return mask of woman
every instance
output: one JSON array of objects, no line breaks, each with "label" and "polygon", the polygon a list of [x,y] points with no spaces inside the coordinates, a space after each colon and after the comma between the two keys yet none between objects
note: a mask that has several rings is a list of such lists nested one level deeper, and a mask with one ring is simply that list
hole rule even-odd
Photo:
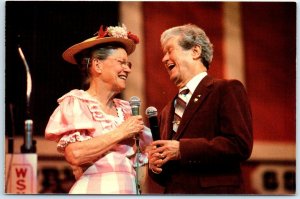
[{"label": "woman", "polygon": [[[58,150],[64,154],[65,158],[72,166],[76,181],[69,193],[74,194],[134,194],[138,193],[138,188],[136,181],[136,172],[133,166],[146,164],[148,160],[143,150],[152,140],[150,130],[144,126],[141,115],[133,116],[129,102],[114,97],[125,89],[126,80],[131,70],[131,64],[128,60],[128,55],[132,53],[135,49],[136,44],[139,42],[138,37],[127,31],[124,25],[121,27],[107,27],[105,32],[101,26],[97,36],[94,37],[72,46],[63,53],[63,58],[70,63],[81,65],[87,77],[86,82],[88,86],[86,90],[73,90],[61,97],[58,101],[59,105],[50,118],[45,133],[46,139],[53,140],[58,142]],[[136,147],[134,137],[138,135],[140,139],[139,147]],[[141,153],[136,160],[137,149],[141,149]]]}]

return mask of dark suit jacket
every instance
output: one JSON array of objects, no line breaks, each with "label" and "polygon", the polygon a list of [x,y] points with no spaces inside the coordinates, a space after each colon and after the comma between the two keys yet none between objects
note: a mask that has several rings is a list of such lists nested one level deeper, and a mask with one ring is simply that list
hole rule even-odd
[{"label": "dark suit jacket", "polygon": [[[246,160],[251,156],[253,142],[252,131],[252,118],[251,111],[246,92],[241,82],[234,80],[221,80],[206,76],[197,87],[190,100],[182,117],[181,123],[176,134],[173,138],[180,141],[180,146],[181,160],[170,161],[163,166],[163,172],[160,174],[150,174],[154,180],[165,187],[165,193],[207,194],[224,193],[243,193],[243,183],[240,165],[241,162]],[[167,104],[162,111],[159,117],[159,122],[161,135],[161,139],[170,139],[173,125],[174,103],[175,98]]]}]

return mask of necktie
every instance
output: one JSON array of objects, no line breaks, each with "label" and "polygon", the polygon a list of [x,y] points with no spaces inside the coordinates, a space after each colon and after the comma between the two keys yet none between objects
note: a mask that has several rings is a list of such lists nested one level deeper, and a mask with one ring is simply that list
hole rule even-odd
[{"label": "necktie", "polygon": [[189,92],[189,90],[190,89],[186,88],[179,93],[176,100],[175,111],[173,123],[173,131],[176,133],[181,120],[182,116],[187,104],[186,103],[186,96]]}]

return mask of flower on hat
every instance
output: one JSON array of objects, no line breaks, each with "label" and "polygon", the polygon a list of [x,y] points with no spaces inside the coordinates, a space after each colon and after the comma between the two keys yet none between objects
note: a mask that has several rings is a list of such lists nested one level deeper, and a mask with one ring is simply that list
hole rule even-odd
[{"label": "flower on hat", "polygon": [[138,36],[130,32],[128,32],[126,27],[123,23],[122,26],[110,26],[103,30],[103,26],[101,26],[98,32],[98,38],[111,37],[119,38],[130,39],[136,44],[140,43],[139,42],[139,40]]},{"label": "flower on hat", "polygon": [[134,41],[135,44],[138,44],[139,43],[139,39],[138,36],[130,32],[128,32],[128,38]]},{"label": "flower on hat", "polygon": [[122,27],[118,26],[113,26],[115,27],[111,26],[107,27],[108,35],[112,36],[113,37],[119,38],[123,38],[127,39],[128,38],[127,35],[127,29],[125,25],[123,23]]}]

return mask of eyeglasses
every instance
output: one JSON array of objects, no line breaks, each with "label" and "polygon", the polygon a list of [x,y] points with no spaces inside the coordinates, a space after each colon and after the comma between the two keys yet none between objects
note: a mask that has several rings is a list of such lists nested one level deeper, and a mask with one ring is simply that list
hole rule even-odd
[{"label": "eyeglasses", "polygon": [[120,65],[124,68],[124,67],[128,67],[130,70],[132,67],[132,63],[128,61],[121,60],[116,58],[106,58],[108,59],[112,59],[118,62],[119,62]]}]

